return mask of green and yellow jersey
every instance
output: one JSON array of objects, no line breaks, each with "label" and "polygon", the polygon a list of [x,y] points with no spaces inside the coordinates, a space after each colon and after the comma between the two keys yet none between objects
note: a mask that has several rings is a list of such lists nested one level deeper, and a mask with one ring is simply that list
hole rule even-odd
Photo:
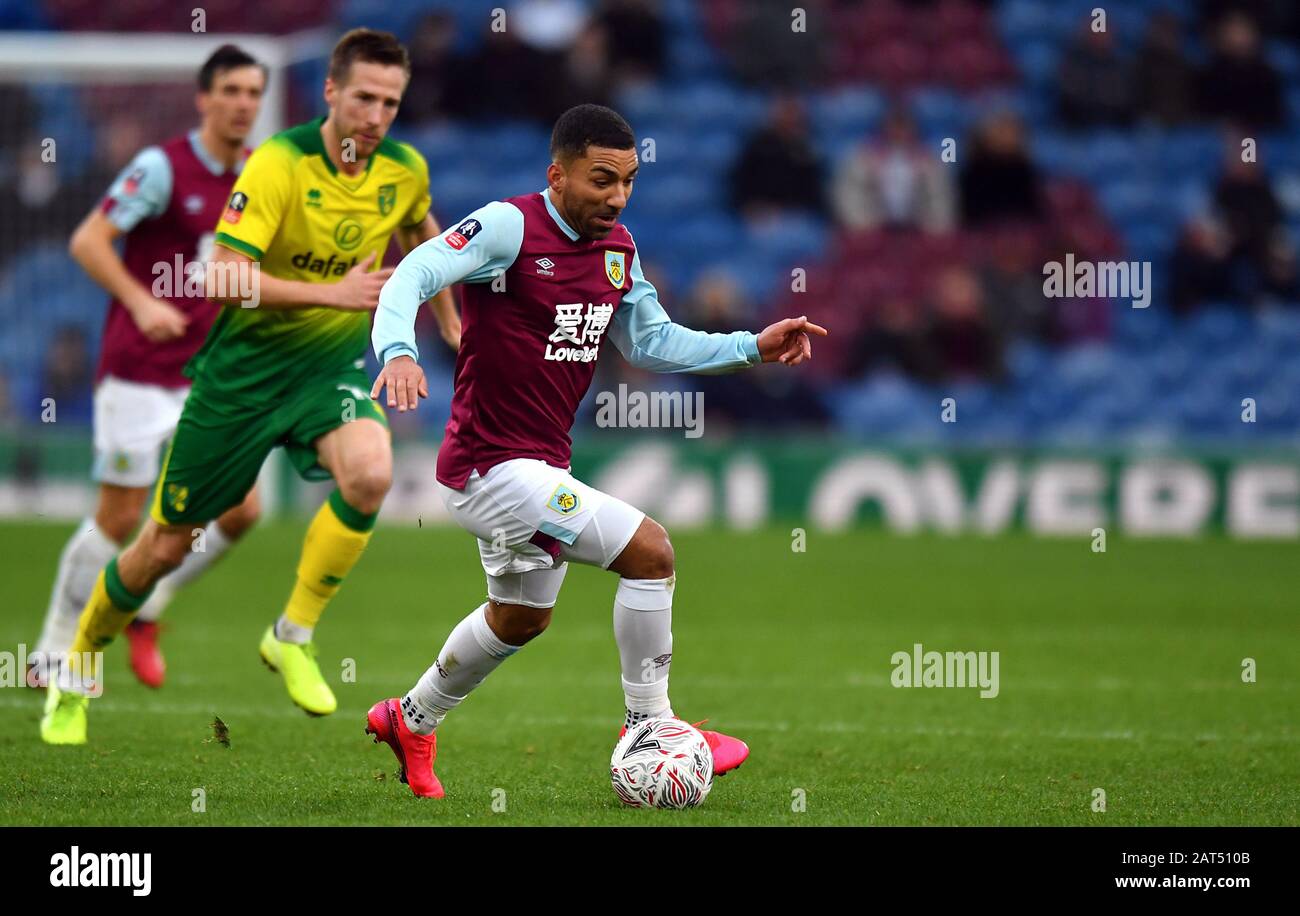
[{"label": "green and yellow jersey", "polygon": [[[284,131],[267,140],[249,157],[216,230],[216,243],[255,259],[263,272],[281,279],[326,283],[336,282],[369,254],[375,254],[374,270],[380,269],[384,254],[397,228],[421,224],[430,209],[427,162],[412,146],[385,138],[360,174],[352,178],[337,171],[323,148],[320,118]],[[370,313],[321,308],[278,310],[226,306],[184,372],[198,384],[228,393],[271,398],[311,377],[360,364],[369,341]]]}]

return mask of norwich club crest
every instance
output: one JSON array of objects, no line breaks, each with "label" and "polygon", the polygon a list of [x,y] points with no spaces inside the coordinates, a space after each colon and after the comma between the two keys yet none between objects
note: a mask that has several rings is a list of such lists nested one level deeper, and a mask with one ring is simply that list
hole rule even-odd
[{"label": "norwich club crest", "polygon": [[188,501],[189,491],[187,486],[172,484],[167,484],[166,489],[166,499],[171,508],[177,512],[184,512]]},{"label": "norwich club crest", "polygon": [[378,188],[378,207],[381,215],[387,215],[393,210],[396,200],[396,184],[389,183],[382,185]]},{"label": "norwich club crest", "polygon": [[625,279],[625,254],[621,252],[604,251],[606,276],[615,288],[621,289]]}]

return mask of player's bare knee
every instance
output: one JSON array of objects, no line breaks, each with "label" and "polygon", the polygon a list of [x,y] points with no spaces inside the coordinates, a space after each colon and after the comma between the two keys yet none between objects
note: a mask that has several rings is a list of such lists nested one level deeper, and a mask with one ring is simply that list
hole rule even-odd
[{"label": "player's bare knee", "polygon": [[667,530],[656,521],[647,516],[634,538],[632,545],[634,550],[622,569],[618,570],[625,578],[646,579],[664,579],[673,576],[675,568],[675,554]]},{"label": "player's bare knee", "polygon": [[391,485],[392,476],[390,462],[360,462],[346,471],[338,481],[339,487],[345,501],[358,511],[369,514],[378,512]]},{"label": "player's bare knee", "polygon": [[489,600],[486,615],[489,626],[501,641],[512,646],[521,646],[541,634],[549,626],[553,608],[538,608],[522,605],[504,604]]},{"label": "player's bare knee", "polygon": [[148,498],[149,492],[147,488],[131,488],[102,486],[95,514],[95,524],[103,534],[119,544],[126,543],[139,522],[143,508]]},{"label": "player's bare knee", "polygon": [[139,513],[127,511],[115,507],[110,509],[102,509],[97,512],[95,518],[96,525],[103,534],[118,544],[125,543],[139,520]]}]

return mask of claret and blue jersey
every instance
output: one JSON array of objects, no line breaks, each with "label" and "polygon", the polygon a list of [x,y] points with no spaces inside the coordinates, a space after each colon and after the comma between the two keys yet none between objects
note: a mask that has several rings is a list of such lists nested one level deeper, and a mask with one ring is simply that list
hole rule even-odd
[{"label": "claret and blue jersey", "polygon": [[371,336],[375,354],[385,363],[401,355],[417,356],[413,322],[422,303],[450,284],[463,283],[462,343],[457,360],[452,410],[438,464],[438,480],[460,490],[475,469],[481,474],[502,461],[531,457],[565,469],[570,461],[570,432],[579,405],[591,383],[602,343],[607,336],[634,366],[660,372],[722,373],[760,363],[756,334],[745,331],[711,335],[670,322],[653,285],[644,277],[633,236],[619,223],[605,240],[582,239],[564,220],[546,191],[487,204],[442,234],[422,244],[403,259],[383,289]]}]

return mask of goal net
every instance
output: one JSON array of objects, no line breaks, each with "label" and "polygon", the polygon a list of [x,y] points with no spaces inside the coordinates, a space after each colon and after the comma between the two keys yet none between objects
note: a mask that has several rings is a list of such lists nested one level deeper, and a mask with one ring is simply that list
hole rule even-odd
[{"label": "goal net", "polygon": [[[88,491],[91,380],[108,297],[66,253],[70,233],[102,196],[119,170],[142,148],[184,132],[198,122],[195,102],[197,70],[214,49],[227,42],[236,43],[270,68],[268,90],[249,145],[255,145],[285,125],[290,64],[297,58],[295,39],[254,35],[184,34],[15,33],[0,33],[0,286],[0,515],[76,516],[86,510]],[[54,422],[41,410],[46,396],[56,394]]]}]

